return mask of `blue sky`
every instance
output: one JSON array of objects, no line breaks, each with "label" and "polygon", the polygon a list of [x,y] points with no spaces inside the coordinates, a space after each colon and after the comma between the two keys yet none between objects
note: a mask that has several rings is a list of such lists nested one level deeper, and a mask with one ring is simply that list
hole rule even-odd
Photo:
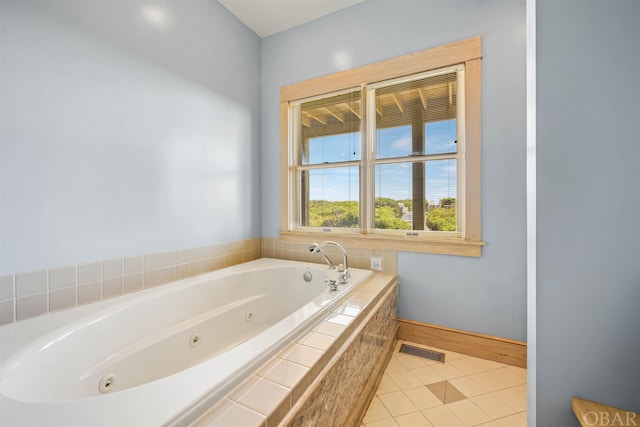
[{"label": "blue sky", "polygon": [[[310,191],[310,199],[315,200],[344,201],[358,199],[358,167],[341,167],[310,171],[311,186]],[[310,139],[309,150],[309,163],[314,164],[328,162],[352,161],[360,159],[360,132]],[[412,168],[409,162],[379,165],[375,169],[376,197],[386,197],[396,199],[411,199],[411,190]],[[426,162],[426,199],[437,200],[444,197],[456,197],[457,177],[455,160],[436,160]],[[411,126],[405,126],[377,130],[377,158],[390,158],[410,155],[412,150]],[[425,124],[426,154],[450,153],[456,151],[456,127],[455,120],[448,120]]]}]

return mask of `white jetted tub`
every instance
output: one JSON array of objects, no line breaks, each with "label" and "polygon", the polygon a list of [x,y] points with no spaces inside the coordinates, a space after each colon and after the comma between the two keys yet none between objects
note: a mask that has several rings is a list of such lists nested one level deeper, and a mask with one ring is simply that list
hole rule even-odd
[{"label": "white jetted tub", "polygon": [[151,426],[187,424],[226,394],[239,382],[287,344],[307,330],[344,296],[372,272],[351,268],[351,280],[331,293],[324,279],[337,278],[337,273],[329,270],[324,265],[272,259],[261,259],[214,272],[116,298],[0,327],[1,356],[0,361],[0,426]]}]

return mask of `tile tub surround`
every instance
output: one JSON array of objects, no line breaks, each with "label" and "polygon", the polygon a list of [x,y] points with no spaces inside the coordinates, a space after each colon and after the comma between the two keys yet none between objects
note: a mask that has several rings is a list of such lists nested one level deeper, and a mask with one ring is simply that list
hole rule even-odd
[{"label": "tile tub surround", "polygon": [[[18,273],[0,277],[0,325],[79,306],[210,272],[263,257],[283,259],[323,264],[324,260],[319,255],[308,252],[309,243],[298,243],[284,242],[278,238],[255,238],[229,243],[111,259],[63,267],[55,267],[34,272]],[[382,272],[397,274],[397,251],[347,247],[350,267],[371,269],[371,257],[380,258],[382,262]],[[336,263],[343,257],[336,248],[327,247],[322,249]]]},{"label": "tile tub surround", "polygon": [[[307,243],[286,242],[278,238],[266,237],[262,239],[262,257],[286,259],[298,261],[318,263],[325,263],[320,255],[311,253],[308,248],[311,242]],[[348,254],[350,266],[354,268],[371,269],[371,258],[380,258],[382,262],[382,271],[386,273],[397,274],[397,250],[384,250],[349,246],[348,243],[343,245]],[[322,249],[332,261],[336,264],[342,260],[342,255],[337,248],[330,246],[325,246]],[[318,238],[318,241],[331,240],[329,236],[325,236],[325,239]]]},{"label": "tile tub surround", "polygon": [[260,258],[262,250],[262,238],[254,238],[230,243],[112,259],[63,267],[58,267],[32,272],[12,274],[0,277],[0,325],[90,303],[195,276]]},{"label": "tile tub surround", "polygon": [[373,367],[387,349],[392,350],[396,332],[397,284],[395,275],[376,273],[344,299],[339,305],[320,322],[273,358],[192,424],[196,427],[220,427],[237,426],[250,427],[343,425],[349,416],[371,374]]}]

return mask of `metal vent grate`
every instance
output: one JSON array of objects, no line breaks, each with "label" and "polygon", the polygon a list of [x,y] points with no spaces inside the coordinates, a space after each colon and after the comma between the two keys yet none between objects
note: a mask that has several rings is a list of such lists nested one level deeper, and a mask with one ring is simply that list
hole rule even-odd
[{"label": "metal vent grate", "polygon": [[424,358],[436,361],[443,363],[445,362],[445,354],[437,351],[427,349],[419,348],[404,344],[402,344],[400,348],[399,352]]}]

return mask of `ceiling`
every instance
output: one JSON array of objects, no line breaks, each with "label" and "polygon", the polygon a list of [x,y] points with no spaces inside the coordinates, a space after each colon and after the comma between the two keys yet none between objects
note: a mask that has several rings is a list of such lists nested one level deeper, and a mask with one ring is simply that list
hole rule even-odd
[{"label": "ceiling", "polygon": [[[456,117],[457,103],[458,77],[456,72],[447,73],[378,88],[375,93],[376,125],[377,129],[411,125],[418,119],[423,123],[452,119]],[[300,122],[303,132],[310,138],[353,132],[359,129],[362,112],[361,96],[359,91],[347,93],[310,101],[302,103]]]},{"label": "ceiling", "polygon": [[217,0],[227,9],[259,36],[263,38],[314,20],[337,11],[365,1],[366,0]]}]

